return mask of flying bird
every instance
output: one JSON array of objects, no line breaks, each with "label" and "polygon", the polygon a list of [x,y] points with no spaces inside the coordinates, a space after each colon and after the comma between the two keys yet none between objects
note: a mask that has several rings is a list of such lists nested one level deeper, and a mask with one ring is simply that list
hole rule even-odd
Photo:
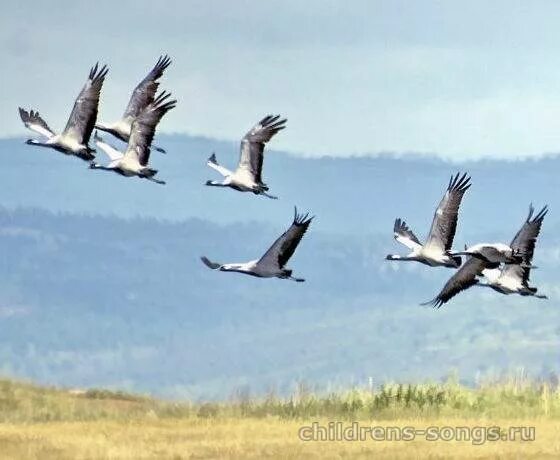
[{"label": "flying bird", "polygon": [[[532,296],[540,298],[546,298],[546,296],[537,294],[537,288],[529,286],[529,277],[535,245],[544,218],[548,211],[546,206],[533,218],[534,209],[531,205],[527,219],[512,241],[509,247],[516,253],[523,254],[522,263],[505,263],[500,270],[501,262],[480,256],[480,254],[469,256],[464,265],[449,279],[440,292],[434,299],[421,305],[431,304],[434,308],[439,308],[459,293],[473,286],[489,287],[503,294],[519,294],[523,296]],[[487,282],[480,282],[482,277],[486,278]]]},{"label": "flying bird", "polygon": [[276,133],[285,128],[286,119],[280,119],[279,115],[273,116],[268,114],[248,132],[243,138],[240,145],[240,157],[237,169],[233,172],[218,164],[216,158],[215,153],[211,155],[206,164],[224,176],[224,181],[214,181],[208,180],[205,185],[209,186],[228,187],[243,192],[252,192],[257,195],[263,195],[269,198],[276,199],[277,197],[268,194],[269,187],[262,180],[263,157],[265,145]]},{"label": "flying bird", "polygon": [[458,268],[461,264],[461,257],[450,253],[452,247],[457,225],[459,208],[464,195],[471,185],[470,179],[465,172],[462,176],[459,172],[455,176],[451,176],[446,192],[436,210],[433,219],[431,228],[425,244],[421,244],[419,240],[403,219],[397,218],[394,224],[394,239],[412,250],[408,255],[404,256],[390,254],[385,259],[396,261],[416,261],[431,266],[442,266],[452,268]]},{"label": "flying bird", "polygon": [[99,170],[112,171],[126,177],[134,176],[147,179],[160,184],[165,184],[165,182],[154,178],[158,171],[148,166],[151,145],[157,125],[163,116],[176,105],[177,100],[168,100],[171,94],[164,91],[152,102],[139,113],[132,124],[132,129],[127,148],[124,153],[105,142],[96,132],[95,141],[98,148],[105,152],[111,161],[106,167],[92,161],[90,168]]},{"label": "flying bird", "polygon": [[511,242],[510,247],[517,253],[522,254],[522,264],[515,264],[507,263],[500,270],[496,269],[489,269],[483,270],[483,274],[488,281],[487,283],[479,283],[485,285],[503,294],[518,294],[524,296],[533,296],[539,298],[546,299],[548,296],[537,294],[538,289],[529,285],[529,279],[532,261],[536,244],[544,218],[548,212],[547,206],[543,207],[533,218],[534,209],[531,204],[528,216],[523,225]]},{"label": "flying bird", "polygon": [[439,308],[446,303],[452,298],[461,292],[475,285],[479,284],[479,278],[485,269],[494,269],[499,267],[500,263],[492,263],[482,259],[470,256],[466,261],[446,283],[441,291],[433,300],[426,302],[420,305],[431,305],[435,308]]},{"label": "flying bird", "polygon": [[201,257],[202,262],[208,267],[214,270],[230,272],[237,272],[261,278],[268,278],[275,277],[283,279],[289,279],[298,282],[302,282],[306,279],[292,277],[293,270],[284,268],[285,266],[294,253],[314,217],[309,217],[309,215],[299,215],[296,207],[292,224],[287,231],[280,236],[260,259],[251,261],[244,263],[238,263],[222,264],[213,262],[205,257]]},{"label": "flying bird", "polygon": [[516,249],[504,243],[480,243],[469,247],[465,247],[464,251],[458,251],[450,253],[454,256],[466,255],[481,259],[491,263],[499,263],[522,264],[523,262],[523,255]]},{"label": "flying bird", "polygon": [[100,68],[97,62],[90,71],[88,79],[77,98],[63,133],[57,134],[51,129],[38,112],[33,110],[27,111],[20,107],[19,114],[25,126],[29,129],[43,136],[47,140],[41,141],[29,138],[26,143],[30,145],[52,148],[67,155],[72,155],[87,161],[94,160],[94,151],[88,144],[96,120],[101,89],[108,69],[105,65]]},{"label": "flying bird", "polygon": [[[117,121],[109,124],[101,122],[97,122],[95,126],[98,130],[107,132],[124,142],[128,142],[131,132],[134,119],[149,105],[154,102],[159,85],[158,79],[162,77],[163,73],[172,62],[169,56],[160,56],[154,67],[136,87],[131,96],[125,111],[121,118]],[[160,152],[165,153],[165,150],[156,146],[151,147]]]}]

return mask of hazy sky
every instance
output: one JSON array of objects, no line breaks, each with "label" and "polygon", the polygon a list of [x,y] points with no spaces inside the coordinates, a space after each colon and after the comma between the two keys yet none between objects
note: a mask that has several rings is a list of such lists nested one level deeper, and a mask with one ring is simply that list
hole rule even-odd
[{"label": "hazy sky", "polygon": [[314,155],[327,154],[346,155],[382,151],[435,153],[458,159],[490,155],[512,157],[560,151],[560,1],[308,1],[294,0],[270,1],[78,1],[38,2],[3,0],[0,21],[0,46],[3,57],[0,114],[0,136],[25,135],[16,112],[19,105],[38,109],[54,129],[62,128],[91,65],[99,60],[111,66],[103,91],[99,119],[111,121],[120,117],[132,89],[162,53],[169,53],[174,61],[162,81],[162,88],[171,90],[181,103],[161,123],[161,132],[182,132],[237,140],[262,114],[277,112],[289,117],[288,128],[274,140],[273,148]]}]

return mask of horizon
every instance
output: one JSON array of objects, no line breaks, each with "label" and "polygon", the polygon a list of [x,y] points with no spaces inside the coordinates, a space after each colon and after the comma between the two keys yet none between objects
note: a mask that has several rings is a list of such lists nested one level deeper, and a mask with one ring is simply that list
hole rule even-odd
[{"label": "horizon", "polygon": [[[188,133],[224,139],[239,139],[264,113],[279,113],[288,118],[288,130],[272,142],[270,148],[311,155],[350,155],[384,151],[408,151],[431,152],[454,159],[530,156],[556,151],[560,146],[560,87],[557,83],[560,72],[559,41],[555,19],[560,13],[560,4],[542,3],[530,7],[505,1],[468,3],[424,1],[413,3],[354,0],[351,9],[337,2],[283,2],[281,7],[252,0],[238,4],[220,0],[165,3],[177,13],[163,17],[161,5],[100,1],[94,9],[86,2],[63,0],[54,5],[22,3],[8,7],[0,19],[0,44],[5,50],[9,71],[4,73],[1,137],[25,132],[15,110],[19,106],[37,109],[55,130],[63,126],[90,67],[97,61],[107,63],[110,69],[101,97],[100,120],[114,121],[121,114],[134,86],[151,68],[160,54],[168,53],[174,61],[162,79],[162,89],[170,90],[180,104],[161,124],[161,133]],[[81,19],[49,27],[63,11]],[[83,30],[96,29],[95,45]]]},{"label": "horizon", "polygon": [[[554,159],[560,156],[560,149],[555,151],[513,156],[485,155],[467,158],[455,158],[451,155],[435,152],[409,151],[389,151],[367,152],[348,154],[341,152],[337,154],[329,154],[317,152],[305,152],[276,149],[272,147],[265,150],[265,157],[278,154],[308,160],[334,159],[339,160],[366,159],[382,159],[432,161],[438,161],[457,165],[486,162],[522,162]],[[221,144],[233,144],[231,152],[236,160],[239,153],[239,144],[241,139],[234,139],[220,138],[207,135],[198,135],[185,132],[168,132],[155,135],[161,139],[176,137],[211,142]],[[0,141],[19,141],[23,142],[33,136],[12,135],[0,137]],[[126,144],[107,136],[107,139],[118,147],[125,148]],[[199,152],[201,156],[201,161],[205,163],[208,158],[204,157],[204,152]],[[103,152],[97,152],[103,156]]]}]

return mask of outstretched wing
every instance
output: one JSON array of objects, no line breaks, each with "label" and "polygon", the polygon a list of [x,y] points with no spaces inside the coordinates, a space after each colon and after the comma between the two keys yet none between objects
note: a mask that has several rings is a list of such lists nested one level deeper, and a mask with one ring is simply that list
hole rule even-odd
[{"label": "outstretched wing", "polygon": [[222,175],[225,177],[229,176],[233,173],[227,169],[219,164],[218,164],[215,153],[211,153],[213,154],[208,158],[207,163],[208,166],[217,171]]},{"label": "outstretched wing", "polygon": [[210,261],[207,257],[203,256],[200,259],[205,265],[211,269],[215,270],[221,267],[222,266],[221,264]]},{"label": "outstretched wing", "polygon": [[439,308],[456,295],[461,292],[478,283],[477,276],[481,275],[483,269],[488,267],[488,265],[484,260],[474,257],[470,257],[446,283],[438,295],[432,300],[421,305],[431,305],[435,308]]},{"label": "outstretched wing", "polygon": [[544,218],[549,211],[546,205],[533,218],[534,208],[531,204],[528,216],[520,230],[517,232],[510,245],[514,252],[522,256],[523,260],[523,264],[506,264],[502,270],[501,277],[514,277],[521,280],[526,285],[529,283],[530,267],[533,257],[537,239],[539,235]]},{"label": "outstretched wing", "polygon": [[439,205],[435,212],[431,228],[427,239],[426,246],[434,247],[442,251],[447,251],[451,250],[456,230],[458,218],[458,212],[464,193],[471,187],[470,179],[465,172],[462,176],[458,173],[451,177],[447,190]]},{"label": "outstretched wing", "polygon": [[279,268],[283,268],[294,253],[314,217],[311,217],[307,214],[303,215],[299,215],[296,207],[293,222],[289,229],[280,236],[260,259],[257,263]]},{"label": "outstretched wing", "polygon": [[153,102],[159,85],[158,79],[161,77],[166,69],[172,62],[168,55],[160,56],[157,62],[153,68],[141,82],[135,88],[131,96],[126,109],[122,118],[135,117],[146,107]]},{"label": "outstretched wing", "polygon": [[116,147],[105,142],[102,137],[98,135],[97,129],[94,134],[94,139],[95,145],[103,151],[109,158],[112,161],[120,160],[123,156],[123,153],[119,151]]},{"label": "outstretched wing", "polygon": [[77,98],[63,134],[73,137],[78,143],[84,145],[88,142],[94,127],[97,117],[100,92],[106,75],[109,69],[104,65],[100,70],[97,62],[94,67],[90,70],[89,77]]},{"label": "outstretched wing", "polygon": [[245,170],[252,176],[257,183],[262,183],[262,174],[263,154],[265,145],[276,133],[285,128],[286,119],[280,119],[280,115],[273,116],[269,115],[264,118],[247,133],[243,138],[240,145],[240,158],[237,170]]},{"label": "outstretched wing", "polygon": [[422,246],[415,234],[410,229],[407,225],[405,221],[397,218],[394,224],[394,236],[395,240],[406,246],[411,249],[416,249]]},{"label": "outstretched wing", "polygon": [[514,237],[510,245],[515,252],[523,256],[523,261],[529,265],[532,260],[536,243],[544,218],[548,212],[547,206],[543,207],[536,216],[533,217],[534,212],[534,208],[531,204],[529,211],[528,217],[521,228]]},{"label": "outstretched wing", "polygon": [[42,118],[38,111],[31,110],[28,112],[19,106],[19,111],[20,117],[26,127],[31,130],[47,138],[51,137],[55,134],[52,130]]},{"label": "outstretched wing", "polygon": [[170,97],[170,93],[163,91],[156,99],[141,111],[132,124],[131,134],[125,156],[136,156],[140,164],[145,167],[148,164],[150,152],[150,148],[155,132],[156,126],[165,114],[176,106],[176,100],[166,100]]}]

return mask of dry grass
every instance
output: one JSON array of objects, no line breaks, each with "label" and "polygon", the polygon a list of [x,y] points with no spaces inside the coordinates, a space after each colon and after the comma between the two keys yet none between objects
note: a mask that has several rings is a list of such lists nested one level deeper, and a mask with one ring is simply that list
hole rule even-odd
[{"label": "dry grass", "polygon": [[[457,459],[485,458],[554,459],[560,458],[560,427],[558,423],[548,420],[471,420],[468,425],[532,425],[536,427],[537,439],[533,442],[488,442],[482,445],[473,445],[469,442],[420,441],[306,442],[299,440],[297,433],[302,422],[274,418],[258,419],[191,419],[162,420],[75,422],[51,422],[28,425],[14,424],[0,425],[0,450],[2,458],[11,459],[72,460],[87,459],[238,459],[274,459],[309,458],[313,459],[372,458],[406,459],[410,458]],[[465,426],[465,421],[460,419],[428,420],[393,420],[391,426],[412,425],[418,427],[434,425]]]},{"label": "dry grass", "polygon": [[[521,385],[502,384],[475,389],[464,388],[454,383],[417,386],[411,389],[407,386],[388,386],[374,392],[354,390],[347,393],[319,396],[301,390],[291,398],[281,399],[271,395],[263,400],[250,399],[247,395],[228,403],[198,405],[169,403],[122,393],[97,390],[77,393],[0,380],[0,459],[74,459],[275,459],[308,458],[312,459],[375,458],[405,459],[409,458],[456,459],[486,458],[553,459],[560,458],[560,393],[546,385],[526,382]],[[531,442],[513,441],[490,441],[476,446],[470,441],[429,441],[418,438],[413,441],[300,441],[297,429],[316,420],[325,425],[335,419],[348,424],[358,419],[361,426],[422,427],[433,426],[501,426],[535,426],[537,439]]]}]

